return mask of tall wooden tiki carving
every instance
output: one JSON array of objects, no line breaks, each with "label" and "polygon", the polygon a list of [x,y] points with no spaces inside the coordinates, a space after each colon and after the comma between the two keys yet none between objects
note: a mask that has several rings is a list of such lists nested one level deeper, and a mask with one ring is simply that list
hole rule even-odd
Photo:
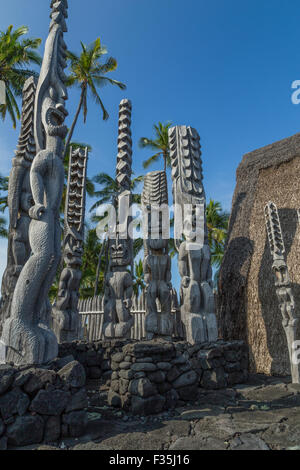
[{"label": "tall wooden tiki carving", "polygon": [[71,148],[70,153],[67,190],[65,207],[64,222],[64,238],[63,259],[65,266],[61,273],[59,282],[57,299],[53,311],[53,327],[59,343],[64,342],[70,342],[80,338],[81,334],[81,325],[80,316],[78,310],[79,290],[82,274],[81,270],[84,238],[85,204],[86,190],[86,175],[87,171],[88,151],[86,147],[85,151],[78,149],[74,150]]},{"label": "tall wooden tiki carving", "polygon": [[64,185],[63,150],[63,141],[68,131],[64,123],[67,112],[64,105],[67,98],[64,69],[66,65],[66,45],[62,36],[67,31],[66,22],[68,5],[67,0],[52,0],[51,5],[51,16],[50,31],[46,42],[44,56],[36,91],[34,117],[34,133],[36,148],[36,154],[30,167],[30,185],[33,203],[28,212],[30,217],[29,240],[31,255],[25,263],[20,273],[14,290],[9,317],[4,323],[0,345],[1,362],[11,361],[17,364],[40,364],[48,362],[57,356],[58,348],[56,337],[50,327],[51,315],[51,306],[47,295],[54,279],[61,256],[61,231],[59,219],[59,210]]}]

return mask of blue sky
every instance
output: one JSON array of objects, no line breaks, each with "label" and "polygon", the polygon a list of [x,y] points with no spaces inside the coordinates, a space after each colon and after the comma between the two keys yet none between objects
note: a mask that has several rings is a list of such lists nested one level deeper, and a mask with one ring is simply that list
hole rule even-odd
[{"label": "blue sky", "polygon": [[[142,162],[150,153],[137,147],[140,136],[152,136],[152,125],[160,120],[189,125],[197,129],[201,137],[205,189],[207,196],[220,201],[225,209],[230,209],[235,182],[235,171],[244,153],[299,132],[300,107],[291,103],[291,83],[300,78],[299,22],[300,4],[298,0],[209,0],[126,0],[69,0],[68,32],[65,37],[69,49],[79,52],[80,42],[89,43],[99,36],[111,55],[118,59],[118,70],[111,76],[127,84],[126,92],[112,86],[101,89],[102,98],[110,114],[109,122],[102,121],[100,112],[91,98],[86,126],[81,119],[74,138],[90,144],[93,149],[89,162],[89,176],[101,171],[114,174],[117,149],[118,102],[125,97],[131,99],[133,106],[133,167],[136,174],[142,173]],[[30,36],[43,38],[42,53],[49,26],[49,0],[9,0],[2,9],[0,17],[0,30],[6,29],[8,25],[29,25]],[[0,172],[8,175],[18,136],[8,118],[6,123],[0,122]],[[78,90],[73,90],[67,105],[71,119],[78,101]],[[0,241],[0,276],[5,265],[6,241]],[[161,168],[160,163],[152,168]]]}]

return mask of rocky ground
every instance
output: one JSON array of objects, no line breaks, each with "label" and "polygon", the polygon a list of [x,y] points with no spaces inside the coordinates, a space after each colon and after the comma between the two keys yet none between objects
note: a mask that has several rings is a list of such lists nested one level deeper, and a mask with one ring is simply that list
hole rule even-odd
[{"label": "rocky ground", "polygon": [[195,404],[154,416],[142,417],[135,417],[105,405],[107,392],[103,386],[99,395],[99,383],[94,380],[88,382],[89,404],[89,419],[86,435],[77,439],[64,439],[58,443],[48,446],[43,445],[29,446],[28,449],[87,450],[250,450],[300,450],[300,387],[290,385],[290,378],[275,378],[256,374],[250,376],[247,384],[234,386],[229,389],[203,392]]}]

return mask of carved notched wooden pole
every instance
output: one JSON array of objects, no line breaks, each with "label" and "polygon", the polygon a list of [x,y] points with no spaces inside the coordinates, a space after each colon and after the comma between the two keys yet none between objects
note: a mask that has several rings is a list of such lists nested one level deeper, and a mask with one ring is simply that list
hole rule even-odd
[{"label": "carved notched wooden pole", "polygon": [[36,152],[34,136],[34,106],[37,81],[34,77],[30,77],[24,84],[23,93],[21,124],[21,129],[17,149],[14,157],[12,161],[12,167],[9,178],[8,195],[9,221],[9,228],[7,258],[7,266],[2,279],[0,317],[0,333],[1,335],[4,321],[10,317],[11,304],[14,291],[19,275],[24,265],[30,256],[29,231],[30,218],[29,215],[29,210],[32,205],[32,195],[29,178],[31,165]]},{"label": "carved notched wooden pole", "polygon": [[36,93],[35,103],[34,130],[37,155],[33,161],[30,172],[30,182],[33,200],[33,205],[29,211],[30,218],[29,239],[31,250],[31,255],[22,270],[15,288],[11,308],[11,316],[4,324],[1,342],[1,359],[19,364],[39,364],[48,362],[57,356],[58,348],[56,337],[49,327],[51,318],[51,306],[47,295],[54,279],[61,257],[61,231],[59,219],[59,212],[64,182],[64,169],[62,160],[63,148],[63,141],[67,133],[67,127],[63,124],[66,116],[65,102],[67,98],[64,69],[66,65],[66,45],[63,39],[63,33],[67,31],[65,19],[67,18],[67,0],[52,0],[51,5],[51,23]]},{"label": "carved notched wooden pole", "polygon": [[63,257],[65,265],[60,276],[57,299],[53,312],[53,327],[59,343],[72,341],[80,338],[81,334],[81,329],[80,316],[78,311],[79,288],[82,275],[81,269],[84,237],[85,203],[86,189],[86,178],[88,154],[88,149],[83,150],[79,149],[73,151],[71,147],[70,154],[67,191],[65,207],[64,224],[64,242]]},{"label": "carved notched wooden pole", "polygon": [[[170,340],[174,329],[174,319],[171,313],[171,259],[168,253],[168,248],[169,238],[168,234],[169,228],[169,216],[167,182],[166,173],[163,171],[153,171],[145,175],[144,182],[144,188],[142,194],[142,203],[144,223],[144,260],[143,264],[144,272],[144,278],[146,285],[146,309],[145,324],[146,338],[151,340],[155,337],[160,336]],[[157,301],[159,302],[160,311],[157,306]]]},{"label": "carved notched wooden pole", "polygon": [[118,189],[117,201],[118,215],[118,223],[115,229],[114,236],[110,238],[108,242],[110,257],[109,268],[105,280],[104,303],[104,323],[103,330],[105,338],[129,338],[133,322],[133,318],[130,312],[133,289],[132,275],[128,272],[128,268],[132,263],[133,252],[132,239],[128,234],[128,230],[131,219],[131,204],[132,200],[131,193],[132,157],[131,120],[131,112],[132,108],[130,100],[122,100],[119,109],[119,122],[118,149],[116,173],[116,178]]},{"label": "carved notched wooden pole", "polygon": [[265,207],[265,215],[266,227],[270,249],[273,260],[272,268],[275,279],[275,287],[280,309],[282,316],[282,324],[286,335],[289,355],[292,379],[292,383],[300,383],[300,373],[299,364],[297,364],[297,352],[300,352],[297,346],[297,326],[299,321],[299,317],[296,312],[294,296],[293,297],[292,287],[285,258],[285,249],[277,207],[273,202],[269,202]]},{"label": "carved notched wooden pole", "polygon": [[180,211],[175,210],[175,227],[182,226],[182,219],[186,222],[184,230],[185,240],[180,239],[176,240],[176,246],[178,250],[178,263],[181,280],[180,294],[181,300],[181,312],[182,320],[185,326],[187,341],[193,344],[197,342],[215,341],[218,335],[212,286],[212,276],[210,248],[208,242],[205,212],[205,194],[202,182],[202,166],[200,146],[200,137],[195,129],[185,126],[177,126],[169,129],[169,141],[172,170],[173,192],[174,203]]}]

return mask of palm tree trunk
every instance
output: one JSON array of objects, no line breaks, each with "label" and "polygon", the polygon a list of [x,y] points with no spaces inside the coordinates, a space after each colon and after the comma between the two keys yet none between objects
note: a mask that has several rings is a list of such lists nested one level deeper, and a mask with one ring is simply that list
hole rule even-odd
[{"label": "palm tree trunk", "polygon": [[68,147],[71,141],[74,131],[82,106],[84,97],[85,90],[86,89],[82,88],[79,104],[77,110],[72,124],[66,141],[64,151],[64,155],[63,159],[65,159],[67,152]]},{"label": "palm tree trunk", "polygon": [[165,152],[163,153],[164,163],[164,171],[166,174],[167,162],[167,157]]}]

